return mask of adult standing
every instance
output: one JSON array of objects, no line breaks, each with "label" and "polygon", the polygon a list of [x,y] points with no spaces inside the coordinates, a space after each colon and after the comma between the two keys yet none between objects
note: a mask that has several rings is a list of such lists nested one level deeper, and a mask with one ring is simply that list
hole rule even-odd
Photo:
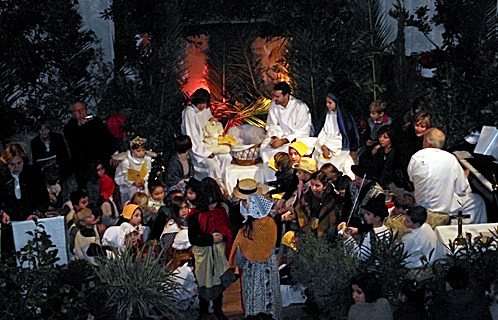
[{"label": "adult standing", "polygon": [[36,216],[41,218],[49,206],[49,197],[42,173],[38,170],[27,163],[27,157],[25,153],[18,145],[11,144],[6,146],[0,158],[1,162],[6,165],[7,169],[3,171],[0,180],[0,209],[2,221],[2,243],[1,247],[3,253],[12,252],[14,248],[12,229],[9,221],[22,221]]},{"label": "adult standing", "polygon": [[64,135],[68,145],[71,155],[71,162],[78,186],[83,189],[86,189],[89,175],[89,166],[93,160],[98,160],[105,164],[109,164],[112,154],[116,149],[116,140],[109,131],[100,118],[93,116],[88,116],[85,103],[81,102],[75,102],[72,108],[73,116],[64,127]]},{"label": "adult standing", "polygon": [[64,188],[66,181],[72,173],[72,169],[70,163],[70,159],[66,144],[62,135],[51,131],[47,123],[42,121],[38,126],[38,135],[31,140],[31,145],[33,164],[43,172],[47,186],[52,186],[58,184],[62,187],[63,193],[68,195],[64,197],[64,201],[68,199],[70,190],[66,190],[68,187]]},{"label": "adult standing", "polygon": [[267,133],[267,138],[261,143],[261,155],[264,163],[268,164],[272,156],[279,152],[287,152],[290,143],[301,138],[306,138],[310,136],[312,124],[311,117],[308,107],[304,102],[291,95],[291,87],[285,82],[279,82],[274,86],[272,102],[269,107],[266,129]]},{"label": "adult standing", "polygon": [[470,214],[470,219],[464,222],[471,223],[485,223],[487,220],[486,209],[484,201],[480,196],[472,192],[466,174],[459,163],[455,156],[446,151],[442,150],[445,142],[445,136],[444,132],[436,128],[431,128],[424,134],[423,149],[415,153],[411,158],[408,168],[408,174],[414,185],[414,196],[417,204],[429,210],[429,215],[437,216],[442,214],[445,215],[456,215],[460,210],[464,214]]},{"label": "adult standing", "polygon": [[223,178],[223,174],[228,168],[233,158],[229,153],[225,154],[215,154],[208,150],[207,146],[204,142],[204,129],[208,121],[219,121],[213,116],[209,107],[210,103],[210,94],[206,89],[200,88],[195,91],[191,97],[192,104],[185,107],[182,113],[182,132],[190,137],[192,144],[192,152],[194,155],[195,165],[206,168],[208,176],[215,178]]}]

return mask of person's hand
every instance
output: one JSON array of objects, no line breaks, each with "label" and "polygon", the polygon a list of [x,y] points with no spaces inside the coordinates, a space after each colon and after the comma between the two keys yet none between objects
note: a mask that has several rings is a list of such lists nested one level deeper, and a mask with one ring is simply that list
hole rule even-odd
[{"label": "person's hand", "polygon": [[468,178],[470,173],[470,169],[465,169],[464,172],[465,177]]},{"label": "person's hand", "polygon": [[322,155],[325,159],[329,159],[333,156],[332,155],[329,148],[324,145],[321,146],[322,153],[323,151]]},{"label": "person's hand", "polygon": [[211,159],[215,157],[215,154],[214,153],[210,153],[212,154],[207,157],[210,159]]},{"label": "person's hand", "polygon": [[10,217],[6,212],[2,211],[1,216],[1,220],[2,224],[6,224],[10,223]]},{"label": "person's hand", "polygon": [[213,241],[215,244],[220,243],[223,241],[223,235],[217,232],[216,232],[212,234],[213,238]]},{"label": "person's hand", "polygon": [[104,224],[97,224],[97,229],[99,233],[99,234],[103,235],[107,228]]},{"label": "person's hand", "polygon": [[372,150],[372,155],[375,155],[377,152],[381,147],[380,145],[376,145]]},{"label": "person's hand", "polygon": [[32,215],[28,216],[26,220],[29,221],[34,219],[38,219],[40,218],[36,215],[34,214],[30,214]]},{"label": "person's hand", "polygon": [[293,218],[294,220],[294,214],[293,216],[292,212],[288,211],[283,214],[282,215],[281,220],[284,221],[292,221]]}]

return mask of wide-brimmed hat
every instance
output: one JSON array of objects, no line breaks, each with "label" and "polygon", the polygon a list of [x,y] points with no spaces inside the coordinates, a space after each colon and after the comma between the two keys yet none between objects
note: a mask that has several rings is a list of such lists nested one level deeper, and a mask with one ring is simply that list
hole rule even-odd
[{"label": "wide-brimmed hat", "polygon": [[361,178],[365,177],[367,179],[372,180],[376,180],[376,176],[374,172],[371,170],[362,166],[357,165],[353,165],[352,164],[351,169],[355,175]]},{"label": "wide-brimmed hat", "polygon": [[299,154],[299,155],[303,156],[307,155],[308,151],[308,148],[306,144],[300,141],[295,141],[289,145],[289,148],[292,148],[296,150]]},{"label": "wide-brimmed hat", "polygon": [[370,199],[366,204],[362,206],[362,208],[370,212],[376,216],[379,216],[383,221],[388,215],[388,210],[385,204],[385,195],[381,193],[375,197]]},{"label": "wide-brimmed hat", "polygon": [[312,174],[318,170],[317,168],[317,164],[315,160],[311,158],[301,158],[301,159],[298,163],[293,165],[293,168],[299,170]]},{"label": "wide-brimmed hat", "polygon": [[233,192],[233,195],[240,199],[246,200],[250,196],[248,195],[256,193],[258,194],[262,194],[263,189],[262,185],[257,183],[254,179],[247,178],[247,179],[238,180],[237,184],[234,188],[232,194]]}]

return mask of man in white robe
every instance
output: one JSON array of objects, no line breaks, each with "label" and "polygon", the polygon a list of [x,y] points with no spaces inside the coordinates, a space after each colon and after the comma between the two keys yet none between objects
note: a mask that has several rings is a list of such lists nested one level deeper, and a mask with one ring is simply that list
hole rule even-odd
[{"label": "man in white robe", "polygon": [[[273,100],[269,107],[266,129],[267,133],[267,138],[262,142],[260,151],[263,162],[267,165],[271,158],[278,152],[288,152],[288,145],[294,141],[309,137],[311,132],[311,116],[307,104],[291,95],[291,87],[285,82],[280,82],[275,85],[273,92]],[[265,177],[272,179],[265,172]]]},{"label": "man in white robe", "polygon": [[209,92],[205,89],[197,89],[192,96],[192,105],[188,105],[182,112],[182,132],[190,137],[192,142],[192,152],[194,155],[194,167],[197,174],[200,169],[206,171],[207,175],[213,178],[223,178],[223,173],[228,169],[233,157],[229,154],[215,154],[209,151],[204,141],[204,132],[207,121],[216,120],[213,116],[209,107],[210,97]]},{"label": "man in white robe", "polygon": [[424,136],[423,149],[415,153],[411,158],[408,168],[408,174],[414,185],[414,194],[416,203],[433,212],[452,215],[456,215],[460,210],[465,215],[469,214],[471,219],[464,219],[464,223],[487,223],[487,218],[486,209],[484,201],[478,194],[472,193],[466,174],[461,166],[455,156],[448,152],[441,150],[445,141],[445,135],[440,129],[432,128],[427,131]]}]

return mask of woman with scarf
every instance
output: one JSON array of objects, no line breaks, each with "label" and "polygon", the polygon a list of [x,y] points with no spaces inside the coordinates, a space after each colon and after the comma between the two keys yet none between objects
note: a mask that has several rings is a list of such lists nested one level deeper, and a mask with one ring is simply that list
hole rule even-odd
[{"label": "woman with scarf", "polygon": [[320,132],[316,143],[314,156],[317,162],[319,168],[326,163],[331,163],[346,175],[354,180],[354,175],[350,168],[354,163],[349,151],[356,151],[359,146],[359,134],[354,120],[351,114],[345,109],[339,106],[338,99],[330,92],[326,98],[327,113],[324,124]]},{"label": "woman with scarf", "polygon": [[273,203],[261,195],[253,193],[249,195],[245,194],[236,195],[242,200],[241,213],[245,218],[243,227],[239,231],[232,248],[229,262],[232,267],[238,266],[241,271],[241,286],[243,302],[246,317],[262,314],[271,315],[273,319],[282,319],[282,306],[278,265],[275,252],[275,246],[277,238],[277,227],[275,222],[269,214],[272,208]]},{"label": "woman with scarf", "polygon": [[214,315],[220,320],[225,320],[227,319],[222,310],[223,291],[235,280],[235,276],[229,267],[227,258],[231,250],[233,240],[231,227],[228,215],[224,207],[218,204],[210,211],[209,201],[203,192],[199,192],[193,202],[195,206],[189,214],[187,218],[188,226],[188,234],[189,240],[193,247],[193,252],[195,263],[195,267],[194,271],[199,287],[199,298],[200,310],[199,319],[211,319],[208,313],[209,305],[209,300],[213,302]]}]

